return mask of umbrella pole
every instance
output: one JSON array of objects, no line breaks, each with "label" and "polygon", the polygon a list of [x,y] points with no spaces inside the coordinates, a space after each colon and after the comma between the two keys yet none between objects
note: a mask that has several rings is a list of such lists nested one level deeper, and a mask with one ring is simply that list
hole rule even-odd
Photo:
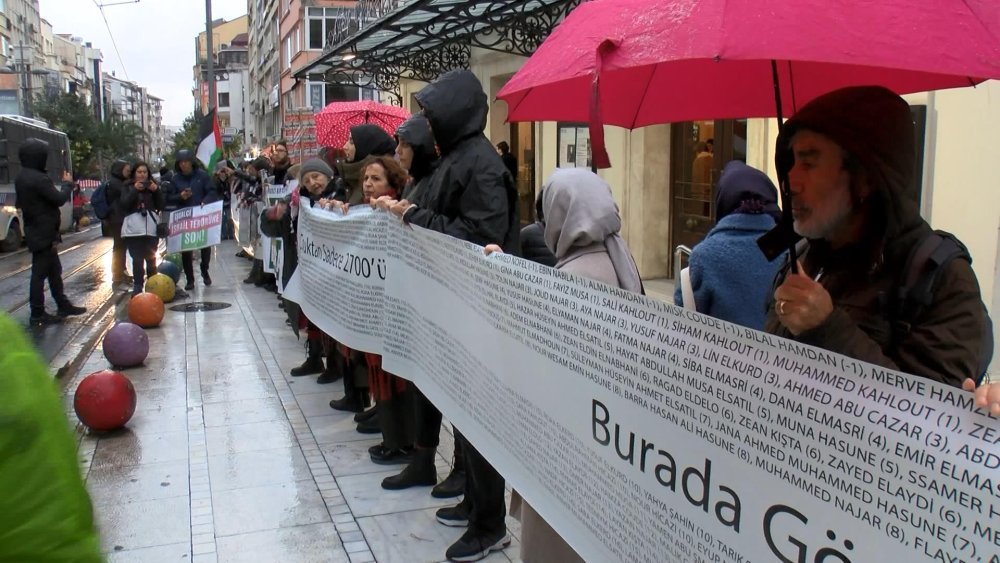
[{"label": "umbrella pole", "polygon": [[[791,213],[791,197],[787,174],[784,174],[779,171],[779,179],[780,193],[782,201],[782,221],[790,225],[793,220]],[[774,92],[776,107],[776,116],[778,127],[778,136],[780,137],[784,123],[778,69],[776,60],[772,59],[771,64]],[[796,251],[794,242],[788,248],[790,268],[793,273],[798,273],[798,269]]]}]

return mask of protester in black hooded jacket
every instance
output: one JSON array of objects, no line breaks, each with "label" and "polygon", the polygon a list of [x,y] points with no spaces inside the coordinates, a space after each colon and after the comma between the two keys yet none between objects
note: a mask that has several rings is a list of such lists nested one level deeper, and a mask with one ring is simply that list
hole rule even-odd
[{"label": "protester in black hooded jacket", "polygon": [[[461,444],[463,440],[457,429],[453,430],[456,436],[452,472],[438,485],[434,456],[440,441],[442,414],[418,388],[414,385],[414,407],[416,424],[415,447],[411,461],[399,474],[387,477],[382,482],[382,488],[389,490],[399,490],[417,486],[435,486],[431,493],[435,498],[451,498],[461,495],[464,491],[466,474]],[[426,188],[439,162],[436,145],[430,125],[425,116],[418,114],[407,119],[396,131],[397,143],[396,154],[402,167],[407,170],[411,178],[403,193],[404,199],[412,200]],[[380,420],[386,412],[379,412]]]},{"label": "protester in black hooded jacket", "polygon": [[[407,222],[481,245],[498,244],[505,249],[520,250],[516,190],[513,179],[491,143],[483,133],[488,112],[488,100],[476,75],[464,69],[445,74],[416,94],[416,98],[429,122],[441,154],[441,161],[424,189],[419,190],[414,202],[381,200],[378,207],[387,207]],[[449,560],[476,560],[511,544],[505,521],[504,479],[469,442],[464,441],[463,452],[467,474],[465,496],[460,505],[440,509],[436,516],[440,522],[455,526],[468,524],[467,532],[445,552]]]},{"label": "protester in black hooded jacket", "polygon": [[120,202],[126,189],[126,183],[131,174],[131,167],[128,162],[119,159],[113,162],[110,168],[106,191],[106,196],[110,206],[110,214],[107,219],[108,228],[113,236],[112,263],[112,280],[115,284],[133,281],[126,271],[125,255],[126,251],[126,245],[121,235],[121,231],[124,217]]},{"label": "protester in black hooded jacket", "polygon": [[346,155],[345,161],[338,163],[337,168],[338,176],[335,181],[334,199],[353,205],[361,204],[364,199],[360,176],[363,161],[369,156],[392,156],[395,152],[396,144],[392,137],[377,125],[369,124],[355,126],[350,128],[350,136],[344,147]]},{"label": "protester in black hooded jacket", "polygon": [[[24,221],[25,240],[32,255],[32,267],[29,290],[30,319],[33,324],[57,322],[64,316],[83,314],[87,309],[74,306],[65,295],[61,276],[63,271],[55,245],[60,241],[61,206],[67,203],[73,184],[68,184],[61,190],[57,189],[45,170],[50,147],[47,142],[32,137],[20,146],[18,155],[22,168],[15,179],[16,207],[21,210]],[[46,313],[44,306],[44,283],[48,279],[50,292],[57,304],[59,317]],[[66,175],[63,180],[70,180]]]}]

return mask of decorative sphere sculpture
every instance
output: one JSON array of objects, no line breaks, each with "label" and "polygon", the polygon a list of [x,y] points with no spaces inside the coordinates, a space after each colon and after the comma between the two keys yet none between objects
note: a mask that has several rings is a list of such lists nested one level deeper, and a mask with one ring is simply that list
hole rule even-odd
[{"label": "decorative sphere sculpture", "polygon": [[136,392],[130,380],[118,371],[104,370],[87,375],[81,382],[74,395],[74,409],[81,422],[89,428],[96,431],[108,431],[122,428],[131,418],[135,411],[137,400]]},{"label": "decorative sphere sculpture", "polygon": [[117,324],[108,331],[103,340],[103,351],[106,358],[113,366],[124,368],[140,365],[147,357],[149,350],[149,340],[144,330],[138,325],[128,322],[122,322]]}]

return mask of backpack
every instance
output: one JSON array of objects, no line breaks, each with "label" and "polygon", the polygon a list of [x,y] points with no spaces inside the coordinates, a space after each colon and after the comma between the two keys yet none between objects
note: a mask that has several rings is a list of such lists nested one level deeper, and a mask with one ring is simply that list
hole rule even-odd
[{"label": "backpack", "polygon": [[[894,338],[899,338],[909,333],[912,327],[912,323],[933,301],[934,291],[945,268],[953,259],[960,258],[966,260],[971,264],[972,260],[967,248],[952,234],[944,231],[936,230],[923,239],[911,252],[903,269],[905,273],[896,289],[889,308],[889,315],[892,321]],[[983,351],[976,375],[977,384],[983,380],[993,355],[993,327],[985,304],[983,304],[984,324],[981,346]]]},{"label": "backpack", "polygon": [[91,199],[91,205],[97,218],[102,220],[107,219],[110,215],[112,210],[107,195],[108,182],[102,182],[99,186],[93,193]]}]

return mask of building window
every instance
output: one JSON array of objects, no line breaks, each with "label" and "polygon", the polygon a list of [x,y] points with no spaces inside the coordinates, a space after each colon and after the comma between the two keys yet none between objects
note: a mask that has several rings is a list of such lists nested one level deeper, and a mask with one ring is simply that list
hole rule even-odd
[{"label": "building window", "polygon": [[290,71],[291,67],[291,62],[294,55],[293,49],[292,42],[293,35],[288,35],[285,40],[285,69]]},{"label": "building window", "polygon": [[337,101],[357,101],[363,99],[373,99],[373,97],[366,97],[364,93],[370,91],[353,86],[329,83],[324,82],[321,74],[311,74],[307,83],[307,87],[306,91],[308,96],[307,104],[314,111],[319,111],[329,103]]},{"label": "building window", "polygon": [[328,35],[337,28],[338,20],[345,20],[341,25],[350,21],[353,10],[345,8],[308,8],[307,17],[308,49],[315,50],[321,50],[326,46]]},{"label": "building window", "polygon": [[219,102],[219,107],[229,107],[230,103],[230,93],[226,92],[222,92],[218,94]]}]

